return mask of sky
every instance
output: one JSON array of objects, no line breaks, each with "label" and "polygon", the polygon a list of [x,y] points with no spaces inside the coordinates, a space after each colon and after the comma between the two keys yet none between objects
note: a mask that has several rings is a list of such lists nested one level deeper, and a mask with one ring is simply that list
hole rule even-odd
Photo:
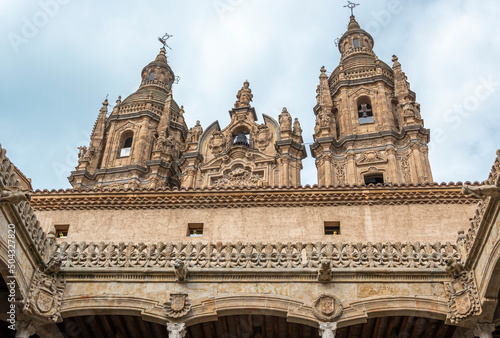
[{"label": "sky", "polygon": [[[344,6],[347,2],[338,0],[203,0],[86,1],[60,0],[20,1],[0,0],[0,143],[8,152],[8,156],[32,182],[35,189],[70,188],[67,178],[77,164],[77,146],[87,145],[102,102],[109,94],[110,108],[120,94],[123,99],[138,89],[141,69],[156,57],[161,46],[156,38],[167,32],[173,36],[169,41],[168,60],[174,72],[181,80],[173,89],[174,100],[185,107],[186,122],[191,128],[198,119],[205,128],[217,119],[223,129],[230,121],[228,110],[232,108],[244,81],[248,80],[254,95],[253,101],[260,123],[264,113],[277,119],[283,107],[301,122],[308,155],[301,174],[302,184],[315,184],[318,176],[309,150],[315,121],[313,110],[321,65],[330,73],[340,62],[340,54],[333,41],[345,32],[350,13]],[[482,181],[487,178],[500,144],[500,38],[498,20],[500,1],[448,0],[386,0],[369,1],[357,0],[360,6],[355,9],[356,20],[375,38],[374,51],[381,60],[391,65],[392,54],[396,54],[417,96],[425,126],[431,130],[430,160],[435,182]]]}]

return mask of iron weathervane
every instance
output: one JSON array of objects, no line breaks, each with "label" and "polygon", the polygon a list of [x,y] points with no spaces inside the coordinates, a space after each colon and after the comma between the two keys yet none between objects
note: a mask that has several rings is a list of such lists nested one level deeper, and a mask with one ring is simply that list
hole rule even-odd
[{"label": "iron weathervane", "polygon": [[162,43],[164,47],[166,47],[170,49],[173,49],[166,44],[168,43],[166,43],[169,38],[173,37],[173,35],[169,35],[168,33],[165,33],[163,37],[158,37],[158,40]]}]

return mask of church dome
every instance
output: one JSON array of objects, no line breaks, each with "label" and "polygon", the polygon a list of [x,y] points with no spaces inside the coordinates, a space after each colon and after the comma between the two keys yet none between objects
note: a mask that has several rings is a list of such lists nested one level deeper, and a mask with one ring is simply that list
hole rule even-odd
[{"label": "church dome", "polygon": [[340,39],[338,45],[339,50],[342,56],[342,61],[346,67],[362,64],[366,65],[375,64],[376,56],[374,52],[373,53],[374,40],[372,36],[364,30],[363,30],[355,19],[354,15],[351,15],[349,24],[348,25],[348,29]]}]

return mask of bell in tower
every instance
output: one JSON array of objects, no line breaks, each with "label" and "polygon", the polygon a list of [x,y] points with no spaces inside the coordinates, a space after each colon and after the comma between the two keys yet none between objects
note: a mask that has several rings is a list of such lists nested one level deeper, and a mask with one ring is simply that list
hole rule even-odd
[{"label": "bell in tower", "polygon": [[[382,183],[405,184],[419,184],[433,181],[428,156],[429,130],[424,128],[424,124],[420,114],[420,106],[416,101],[416,95],[411,89],[397,57],[393,57],[393,68],[377,58],[373,50],[374,40],[372,36],[362,29],[351,12],[348,28],[338,42],[338,46],[341,56],[340,63],[328,77],[323,66],[320,75],[320,81],[317,91],[317,104],[314,108],[316,123],[311,151],[316,160],[319,185],[334,186],[375,184]],[[349,3],[348,7],[353,10],[355,4]]]}]

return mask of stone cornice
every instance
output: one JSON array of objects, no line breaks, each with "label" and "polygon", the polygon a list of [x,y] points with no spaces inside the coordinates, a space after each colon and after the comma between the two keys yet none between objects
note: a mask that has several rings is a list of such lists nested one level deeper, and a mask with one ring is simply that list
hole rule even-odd
[{"label": "stone cornice", "polygon": [[247,188],[229,188],[223,189],[217,188],[175,189],[141,189],[141,190],[106,188],[80,191],[72,189],[55,191],[36,191],[32,198],[31,204],[37,211],[48,210],[88,210],[105,209],[109,210],[126,209],[189,209],[222,208],[279,207],[374,205],[442,204],[473,204],[475,200],[461,194],[461,182],[446,184],[401,185],[328,187],[309,186],[294,188],[277,187]]}]

